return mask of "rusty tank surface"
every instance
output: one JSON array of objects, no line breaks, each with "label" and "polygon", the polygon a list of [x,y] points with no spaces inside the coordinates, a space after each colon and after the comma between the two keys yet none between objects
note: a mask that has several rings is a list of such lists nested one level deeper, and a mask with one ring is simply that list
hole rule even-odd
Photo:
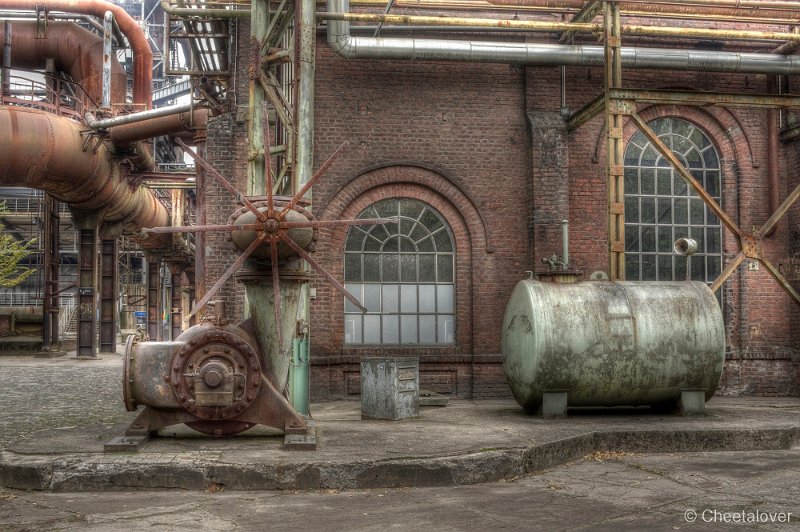
[{"label": "rusty tank surface", "polygon": [[566,394],[566,406],[631,406],[646,405],[664,407],[676,405],[684,391],[701,392],[706,401],[715,393],[723,369],[725,346],[724,326],[721,311],[712,291],[702,282],[583,282],[564,284],[524,280],[517,284],[506,309],[502,331],[502,349],[505,373],[516,400],[530,414],[541,408],[544,394],[548,392]]}]

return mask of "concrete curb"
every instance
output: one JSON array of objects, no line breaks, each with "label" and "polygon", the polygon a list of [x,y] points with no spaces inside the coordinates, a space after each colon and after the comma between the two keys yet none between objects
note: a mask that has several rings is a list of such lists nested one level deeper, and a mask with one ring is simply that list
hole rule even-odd
[{"label": "concrete curb", "polygon": [[647,453],[676,452],[783,450],[800,444],[800,425],[784,428],[696,430],[640,430],[594,431],[530,446],[479,450],[466,453],[419,458],[407,457],[390,459],[314,462],[312,453],[306,463],[273,463],[220,460],[215,453],[193,452],[184,453],[130,454],[73,453],[64,455],[26,455],[8,451],[0,452],[0,484],[6,488],[63,492],[77,492],[146,489],[168,489],[203,490],[218,484],[230,490],[263,490],[354,489],[449,486],[497,481],[539,471],[578,459],[596,451],[617,451]]}]

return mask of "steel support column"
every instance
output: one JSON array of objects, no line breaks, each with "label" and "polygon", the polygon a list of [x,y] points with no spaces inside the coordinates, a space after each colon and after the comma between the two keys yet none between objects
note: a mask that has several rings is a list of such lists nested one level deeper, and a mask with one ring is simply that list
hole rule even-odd
[{"label": "steel support column", "polygon": [[100,353],[116,353],[116,335],[118,315],[117,311],[118,279],[117,259],[118,251],[118,240],[114,238],[105,238],[101,240],[100,271],[100,349]]},{"label": "steel support column", "polygon": [[78,308],[77,357],[82,358],[94,358],[97,354],[96,311],[96,283],[97,241],[98,230],[96,226],[88,229],[84,227],[79,230],[79,253]]},{"label": "steel support column", "polygon": [[171,275],[170,310],[171,340],[176,340],[183,330],[183,302],[182,298],[183,282],[183,275],[184,263],[170,263],[169,267]]},{"label": "steel support column", "polygon": [[59,248],[60,236],[60,228],[59,203],[49,195],[45,195],[44,208],[44,256],[43,260],[44,268],[43,277],[44,291],[43,314],[43,351],[48,351],[52,348],[57,349],[59,345],[59,276],[60,252]]},{"label": "steel support column", "polygon": [[618,107],[618,102],[610,99],[610,90],[622,88],[621,34],[619,5],[615,2],[605,2],[603,8],[604,26],[606,130],[607,134],[607,182],[608,206],[609,277],[612,280],[625,280],[624,193],[624,165],[623,116]]},{"label": "steel support column", "polygon": [[153,254],[147,256],[147,332],[151,341],[158,341],[162,340],[162,328],[160,322],[161,297],[160,268],[161,257]]}]

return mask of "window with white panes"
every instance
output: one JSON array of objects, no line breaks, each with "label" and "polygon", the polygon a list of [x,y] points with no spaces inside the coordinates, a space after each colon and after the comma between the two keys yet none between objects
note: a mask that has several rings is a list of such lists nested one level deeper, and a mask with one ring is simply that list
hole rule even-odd
[{"label": "window with white panes", "polygon": [[402,198],[389,198],[373,204],[359,214],[358,218],[398,217],[399,223],[365,226],[354,226],[349,229],[345,243],[344,274],[346,288],[368,309],[364,314],[351,303],[345,299],[345,344],[453,344],[455,339],[454,244],[451,230],[441,215],[430,206],[418,200]]},{"label": "window with white panes", "polygon": [[[628,143],[625,153],[625,259],[626,280],[685,280],[687,276],[693,280],[712,282],[720,274],[722,259],[722,233],[720,220],[652,145],[641,132],[637,132]],[[648,124],[717,203],[721,203],[721,180],[720,161],[716,148],[704,132],[690,122],[679,118],[670,117],[657,119]],[[674,241],[684,237],[695,239],[699,250],[688,258],[675,255],[673,251]]]}]

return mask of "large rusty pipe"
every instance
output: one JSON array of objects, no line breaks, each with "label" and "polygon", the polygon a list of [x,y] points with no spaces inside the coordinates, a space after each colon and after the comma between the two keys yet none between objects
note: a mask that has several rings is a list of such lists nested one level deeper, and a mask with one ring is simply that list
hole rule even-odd
[{"label": "large rusty pipe", "polygon": [[[123,223],[125,232],[136,235],[141,228],[170,225],[166,208],[144,187],[134,186],[121,174],[120,167],[112,162],[111,155],[104,145],[95,146],[92,142],[86,143],[81,124],[67,118],[32,109],[7,107],[0,109],[0,176],[0,185],[35,188],[46,192],[58,200],[84,211],[102,211],[104,222]],[[159,236],[151,235],[139,243],[146,249],[162,247],[169,244],[169,235]]]},{"label": "large rusty pipe", "polygon": [[[72,78],[81,85],[91,99],[99,104],[102,97],[102,87],[103,39],[71,22],[49,22],[44,38],[37,38],[37,30],[35,21],[15,21],[11,26],[11,63],[13,67],[25,69],[45,69],[47,58],[53,58],[58,69],[69,73]],[[125,103],[127,75],[115,57],[111,59],[111,98],[114,103]],[[0,40],[5,40],[5,26],[0,28]]]},{"label": "large rusty pipe", "polygon": [[115,126],[109,129],[110,139],[115,146],[124,146],[138,140],[144,140],[159,136],[189,132],[193,132],[198,129],[204,129],[207,122],[208,109],[197,109],[193,111],[186,111],[160,117],[152,118],[139,122]]},{"label": "large rusty pipe", "polygon": [[133,95],[134,103],[143,105],[149,109],[152,104],[152,52],[144,31],[136,20],[131,17],[121,6],[102,0],[37,0],[33,3],[29,0],[0,0],[0,9],[31,10],[34,5],[43,7],[51,11],[61,11],[72,13],[93,15],[102,19],[108,10],[112,13],[120,29],[130,43],[134,56],[134,76]]}]

